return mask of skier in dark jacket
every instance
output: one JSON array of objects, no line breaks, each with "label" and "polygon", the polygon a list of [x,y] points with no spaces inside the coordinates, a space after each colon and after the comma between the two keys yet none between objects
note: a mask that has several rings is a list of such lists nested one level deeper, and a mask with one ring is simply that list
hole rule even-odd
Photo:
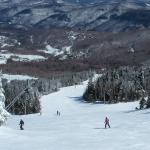
[{"label": "skier in dark jacket", "polygon": [[110,125],[108,117],[106,117],[105,120],[104,124],[105,122],[105,128],[107,128],[107,125],[110,129]]},{"label": "skier in dark jacket", "polygon": [[19,124],[20,126],[20,130],[24,130],[23,125],[24,125],[24,121],[21,119]]},{"label": "skier in dark jacket", "polygon": [[57,116],[60,116],[60,113],[57,109]]}]

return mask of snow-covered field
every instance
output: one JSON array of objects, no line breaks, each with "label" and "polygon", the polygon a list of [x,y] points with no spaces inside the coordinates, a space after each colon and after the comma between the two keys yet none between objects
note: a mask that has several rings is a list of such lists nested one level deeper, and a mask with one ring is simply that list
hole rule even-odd
[{"label": "snow-covered field", "polygon": [[13,80],[32,80],[32,79],[36,80],[37,78],[26,75],[15,75],[7,74],[3,74],[2,77],[2,79],[7,79],[8,81],[9,82]]},{"label": "snow-covered field", "polygon": [[[82,85],[63,88],[59,91],[46,96],[43,96],[41,100],[42,102],[42,115],[36,114],[37,115],[19,116],[11,116],[8,121],[6,125],[0,128],[0,149],[3,150],[117,150],[150,150],[149,138],[150,128],[150,110],[140,111],[132,111],[139,104],[135,102],[134,103],[118,104],[109,105],[95,104],[97,105],[91,104],[83,103],[79,100],[82,95],[84,91],[86,86],[86,82]],[[104,129],[104,119],[106,115],[110,118],[111,128],[109,129]],[[18,125],[21,118],[25,121],[24,131],[20,131]],[[60,117],[56,116],[56,111],[60,109],[61,115]]]},{"label": "snow-covered field", "polygon": [[6,64],[8,59],[10,59],[10,58],[14,61],[30,62],[33,61],[43,61],[47,59],[47,58],[44,57],[39,55],[24,55],[20,54],[6,53],[2,54],[4,53],[0,53],[0,64]]},{"label": "snow-covered field", "polygon": [[39,52],[43,52],[47,54],[50,54],[54,56],[61,56],[62,58],[60,59],[66,59],[67,55],[70,55],[71,54],[71,50],[72,46],[66,46],[61,48],[63,49],[57,49],[51,46],[52,45],[47,45],[45,49],[46,50],[38,50]]}]

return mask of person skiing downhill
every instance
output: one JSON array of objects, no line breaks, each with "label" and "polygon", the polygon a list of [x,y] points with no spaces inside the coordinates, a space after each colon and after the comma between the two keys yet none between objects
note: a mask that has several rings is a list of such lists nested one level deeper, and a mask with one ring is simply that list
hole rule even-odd
[{"label": "person skiing downhill", "polygon": [[24,121],[21,119],[19,124],[20,126],[20,130],[24,130],[23,125],[24,125]]},{"label": "person skiing downhill", "polygon": [[60,113],[57,109],[57,116],[60,116]]},{"label": "person skiing downhill", "polygon": [[104,124],[105,122],[105,130],[107,127],[107,125],[110,129],[110,125],[108,117],[106,117],[105,120]]}]

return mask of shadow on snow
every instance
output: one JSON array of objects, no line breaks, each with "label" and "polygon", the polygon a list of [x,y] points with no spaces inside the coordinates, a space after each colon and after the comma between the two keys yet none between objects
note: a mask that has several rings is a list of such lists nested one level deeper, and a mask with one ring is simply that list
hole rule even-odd
[{"label": "shadow on snow", "polygon": [[77,97],[67,97],[74,100],[75,101],[82,103],[88,103],[82,98],[84,97],[81,96]]},{"label": "shadow on snow", "polygon": [[104,102],[102,101],[98,101],[88,102],[84,100],[82,96],[78,96],[80,97],[67,97],[81,103],[95,104],[104,104]]}]

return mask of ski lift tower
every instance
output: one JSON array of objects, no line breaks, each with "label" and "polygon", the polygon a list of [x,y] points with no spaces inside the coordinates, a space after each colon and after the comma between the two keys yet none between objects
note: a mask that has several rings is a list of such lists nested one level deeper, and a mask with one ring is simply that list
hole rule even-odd
[{"label": "ski lift tower", "polygon": [[[31,89],[31,84],[29,83],[29,79],[27,82],[27,87],[22,90],[12,101],[6,108],[7,112],[8,111],[10,110],[13,105],[14,107],[14,104],[18,101],[21,96],[27,92],[29,92],[29,89]],[[26,115],[26,100],[24,105],[25,111],[24,109],[25,113]]]}]

